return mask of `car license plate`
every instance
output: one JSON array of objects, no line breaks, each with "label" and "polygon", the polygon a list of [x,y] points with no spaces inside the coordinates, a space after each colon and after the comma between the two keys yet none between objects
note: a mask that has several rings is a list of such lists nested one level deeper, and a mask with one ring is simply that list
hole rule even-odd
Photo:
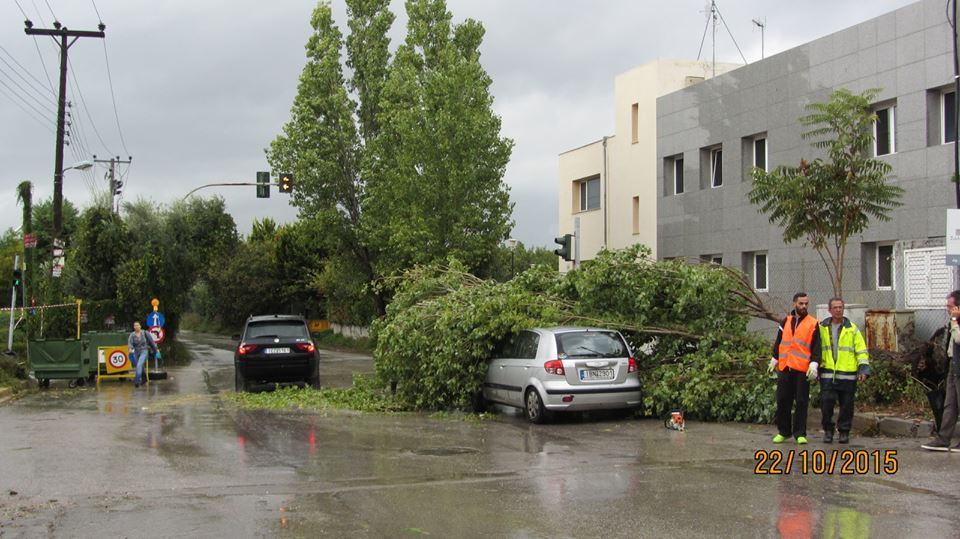
[{"label": "car license plate", "polygon": [[285,354],[290,353],[290,348],[286,347],[280,347],[276,348],[266,348],[265,351],[266,354]]},{"label": "car license plate", "polygon": [[614,379],[614,370],[610,368],[603,369],[580,369],[580,378],[582,381],[605,380],[610,380]]}]

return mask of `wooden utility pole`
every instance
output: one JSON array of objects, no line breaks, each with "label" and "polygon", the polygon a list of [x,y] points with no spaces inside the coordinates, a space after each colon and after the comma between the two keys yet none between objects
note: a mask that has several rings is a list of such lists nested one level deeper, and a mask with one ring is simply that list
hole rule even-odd
[{"label": "wooden utility pole", "polygon": [[116,180],[116,165],[121,164],[129,164],[133,161],[130,155],[126,161],[121,160],[119,156],[117,156],[108,160],[99,160],[96,155],[93,155],[93,161],[96,163],[104,163],[109,164],[109,188],[111,204],[111,211],[115,213],[119,213],[119,209],[115,203],[116,196],[119,195],[123,183]]},{"label": "wooden utility pole", "polygon": [[34,29],[31,20],[25,20],[25,34],[30,35],[45,35],[53,37],[60,48],[60,69],[58,111],[55,156],[53,211],[53,240],[59,239],[62,231],[62,208],[63,198],[62,191],[63,167],[63,152],[65,132],[66,87],[67,83],[68,49],[78,38],[83,37],[104,38],[106,26],[101,22],[98,27],[99,31],[70,31],[55,20],[53,29]]}]

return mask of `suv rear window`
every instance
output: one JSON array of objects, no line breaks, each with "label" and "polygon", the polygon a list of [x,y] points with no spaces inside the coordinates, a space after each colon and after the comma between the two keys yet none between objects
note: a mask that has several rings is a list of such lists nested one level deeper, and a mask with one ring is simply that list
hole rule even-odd
[{"label": "suv rear window", "polygon": [[614,332],[599,332],[593,331],[573,332],[559,333],[556,337],[558,354],[573,358],[622,358],[629,357],[629,351],[619,334]]},{"label": "suv rear window", "polygon": [[253,322],[249,323],[246,329],[245,339],[251,339],[271,336],[281,338],[308,338],[309,336],[304,322],[292,320],[293,321],[275,321]]}]

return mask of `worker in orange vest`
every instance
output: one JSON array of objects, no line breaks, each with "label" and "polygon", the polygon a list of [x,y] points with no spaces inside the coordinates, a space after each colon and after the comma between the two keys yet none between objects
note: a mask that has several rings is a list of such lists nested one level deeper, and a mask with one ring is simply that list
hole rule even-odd
[{"label": "worker in orange vest", "polygon": [[[806,293],[798,292],[793,296],[794,308],[781,324],[773,348],[773,356],[769,365],[768,372],[778,371],[778,380],[776,394],[776,421],[779,433],[773,438],[773,443],[781,443],[793,435],[798,444],[807,444],[806,431],[810,381],[816,380],[818,367],[821,357],[821,342],[817,318],[808,315],[809,299]],[[796,411],[792,411],[796,402]]]}]

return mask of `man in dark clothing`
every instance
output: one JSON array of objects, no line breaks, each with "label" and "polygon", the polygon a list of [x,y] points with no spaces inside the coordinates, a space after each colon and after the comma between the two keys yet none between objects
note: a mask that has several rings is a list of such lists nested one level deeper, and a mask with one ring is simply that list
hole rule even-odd
[{"label": "man in dark clothing", "polygon": [[960,290],[955,290],[947,296],[946,307],[950,317],[949,330],[946,345],[946,353],[948,360],[948,373],[946,379],[946,391],[942,422],[934,439],[920,447],[924,449],[935,451],[960,451],[960,443],[951,448],[950,444],[954,433],[958,417],[958,403],[960,403],[960,352],[960,310]]},{"label": "man in dark clothing", "polygon": [[[794,295],[794,308],[781,324],[773,348],[773,355],[768,369],[769,373],[778,370],[778,381],[776,395],[777,406],[776,419],[778,434],[773,438],[773,443],[781,443],[791,436],[795,437],[798,444],[807,444],[806,429],[809,400],[809,383],[817,378],[817,371],[821,356],[821,341],[816,318],[808,315],[809,297],[801,292]],[[794,402],[797,408],[793,412]]]}]

